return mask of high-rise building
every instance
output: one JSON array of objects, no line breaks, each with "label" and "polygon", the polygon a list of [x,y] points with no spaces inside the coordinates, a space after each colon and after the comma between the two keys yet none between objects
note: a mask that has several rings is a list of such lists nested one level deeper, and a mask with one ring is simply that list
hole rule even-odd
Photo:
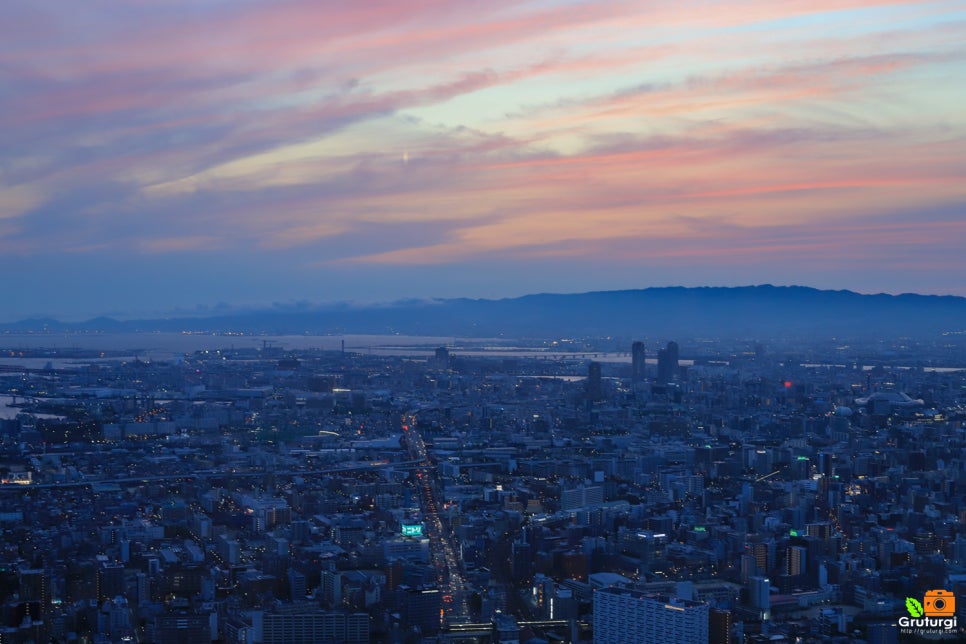
[{"label": "high-rise building", "polygon": [[665,348],[658,351],[658,383],[665,384],[674,380],[678,370],[679,364],[679,348],[677,342],[670,341]]},{"label": "high-rise building", "polygon": [[302,543],[308,540],[311,533],[308,521],[304,520],[294,520],[290,525],[290,537],[293,542],[298,543]]},{"label": "high-rise building", "polygon": [[101,606],[98,616],[98,628],[99,632],[109,634],[116,642],[120,635],[131,629],[130,618],[131,611],[127,600],[122,597],[117,597],[113,600],[106,600]]},{"label": "high-rise building", "polygon": [[632,342],[632,382],[643,382],[645,379],[646,353],[645,343],[638,341]]},{"label": "high-rise building", "polygon": [[773,541],[762,542],[751,544],[750,549],[750,553],[755,559],[755,563],[756,567],[766,574],[770,572],[774,567],[776,558],[775,551],[775,545]]},{"label": "high-rise building", "polygon": [[290,568],[287,573],[289,587],[290,597],[292,601],[305,601],[307,591],[306,582],[306,576],[302,573],[294,568]]},{"label": "high-rise building", "polygon": [[764,571],[758,568],[754,555],[747,553],[740,555],[740,575],[741,583],[745,584],[749,583],[750,579],[754,576],[762,574]]},{"label": "high-rise building", "polygon": [[151,580],[147,573],[142,572],[138,572],[136,576],[136,596],[138,604],[141,604],[149,602],[151,598]]},{"label": "high-rise building", "polygon": [[807,571],[807,548],[801,546],[793,545],[788,548],[786,562],[786,574],[794,576],[804,575]]},{"label": "high-rise building", "polygon": [[436,586],[425,586],[413,587],[402,585],[397,588],[396,595],[397,604],[404,623],[409,627],[417,627],[425,634],[437,633],[439,629],[442,605],[442,594]]},{"label": "high-rise building", "polygon": [[750,595],[751,605],[755,608],[759,609],[766,618],[770,612],[770,578],[757,576],[751,579],[750,584]]},{"label": "high-rise building", "polygon": [[806,525],[806,536],[815,537],[824,540],[829,539],[832,535],[832,524],[829,522],[820,522],[816,523],[810,523]]},{"label": "high-rise building", "polygon": [[726,610],[711,608],[709,614],[709,644],[730,644],[730,634],[732,622],[732,616],[730,611]]},{"label": "high-rise building", "polygon": [[520,541],[514,541],[511,545],[511,574],[514,581],[518,583],[528,580],[531,576],[532,561],[531,548],[530,544]]},{"label": "high-rise building", "polygon": [[334,570],[321,570],[320,583],[321,597],[324,604],[329,607],[336,607],[341,605],[343,600],[342,591],[342,573]]},{"label": "high-rise building", "polygon": [[627,588],[612,587],[595,590],[593,597],[593,620],[594,642],[600,644],[650,643],[657,642],[664,644],[707,644],[709,640],[709,604],[681,599],[664,595],[648,594]]},{"label": "high-rise building", "polygon": [[654,532],[649,530],[637,530],[624,527],[620,527],[618,531],[618,547],[622,553],[631,555],[639,559],[644,563],[649,563],[662,557],[667,543],[667,534]]},{"label": "high-rise building", "polygon": [[48,577],[44,569],[30,569],[24,568],[19,570],[20,597],[23,602],[36,603],[39,614],[32,614],[33,619],[39,619],[49,612],[51,604],[51,591]]},{"label": "high-rise building", "polygon": [[588,370],[587,388],[586,392],[589,401],[597,401],[601,400],[603,396],[601,366],[599,362],[593,361],[589,363]]},{"label": "high-rise building", "polygon": [[435,349],[434,360],[437,368],[445,369],[449,368],[450,362],[450,355],[449,350],[445,347],[439,347]]},{"label": "high-rise building", "polygon": [[124,576],[124,568],[123,564],[103,561],[98,569],[96,580],[96,589],[98,602],[102,602],[108,599],[112,599],[117,596],[124,596],[126,590]]}]

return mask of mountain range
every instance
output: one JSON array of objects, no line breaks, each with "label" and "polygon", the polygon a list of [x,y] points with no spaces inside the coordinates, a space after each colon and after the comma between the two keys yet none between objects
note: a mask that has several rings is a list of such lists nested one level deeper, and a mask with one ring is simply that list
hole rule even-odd
[{"label": "mountain range", "polygon": [[392,334],[465,337],[574,337],[578,336],[753,337],[763,338],[816,336],[921,337],[966,330],[966,298],[954,296],[866,294],[791,286],[760,285],[739,287],[667,287],[568,294],[536,294],[504,299],[470,299],[404,300],[382,305],[335,304],[285,307],[224,313],[219,315],[122,320],[103,317],[76,323],[65,323],[52,319],[31,319],[0,325],[0,331],[101,332],[126,332],[237,331],[272,334]]}]

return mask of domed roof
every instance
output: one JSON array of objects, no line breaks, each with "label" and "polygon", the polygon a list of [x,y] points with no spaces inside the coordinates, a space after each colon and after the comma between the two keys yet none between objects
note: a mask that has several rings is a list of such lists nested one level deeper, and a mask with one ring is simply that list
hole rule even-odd
[{"label": "domed roof", "polygon": [[920,399],[914,399],[904,393],[892,391],[877,391],[866,397],[854,399],[857,405],[866,405],[872,402],[881,401],[885,401],[896,407],[911,407],[924,405],[924,401]]}]

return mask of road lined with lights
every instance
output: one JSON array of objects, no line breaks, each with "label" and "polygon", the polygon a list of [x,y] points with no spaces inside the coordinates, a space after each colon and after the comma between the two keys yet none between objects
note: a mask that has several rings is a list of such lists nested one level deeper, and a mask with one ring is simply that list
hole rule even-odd
[{"label": "road lined with lights", "polygon": [[443,617],[454,618],[468,616],[466,585],[461,573],[461,568],[451,536],[446,532],[438,514],[438,506],[436,498],[436,467],[428,458],[424,441],[416,426],[416,418],[414,414],[409,414],[403,426],[405,442],[411,459],[419,463],[415,471],[417,488],[420,500],[420,507],[425,519],[427,536],[429,539],[432,562],[437,571],[439,587],[443,594]]}]

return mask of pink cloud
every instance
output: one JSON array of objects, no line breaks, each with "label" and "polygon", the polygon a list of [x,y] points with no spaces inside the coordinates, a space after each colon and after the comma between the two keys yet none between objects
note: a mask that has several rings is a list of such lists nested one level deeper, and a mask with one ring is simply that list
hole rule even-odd
[{"label": "pink cloud", "polygon": [[[479,137],[400,117],[390,124],[411,137],[371,141],[354,156],[286,160],[284,169],[309,179],[272,183],[255,207],[238,195],[262,187],[256,172],[199,184],[194,195],[132,197],[109,204],[115,211],[185,209],[171,216],[185,229],[146,243],[160,252],[189,249],[221,222],[230,222],[232,244],[264,234],[266,248],[297,246],[337,236],[371,220],[457,222],[449,231],[452,241],[425,255],[441,262],[505,245],[535,254],[571,253],[572,248],[534,246],[542,228],[555,228],[552,243],[579,243],[612,224],[617,236],[647,234],[674,210],[695,207],[701,217],[712,218],[712,208],[744,209],[749,220],[763,221],[771,207],[799,218],[828,209],[827,192],[859,192],[872,207],[889,201],[884,190],[908,189],[926,200],[956,198],[962,149],[915,143],[915,135],[886,128],[874,133],[827,117],[800,124],[803,108],[831,110],[892,77],[958,58],[953,54],[891,52],[763,62],[737,56],[721,69],[682,73],[680,79],[646,82],[647,63],[710,55],[716,43],[690,33],[657,45],[632,44],[613,49],[577,38],[594,32],[627,34],[682,25],[705,31],[891,2],[747,2],[736,5],[586,3],[563,12],[559,7],[507,2],[485,8],[414,0],[379,8],[359,3],[322,8],[315,2],[254,3],[190,14],[166,13],[164,3],[155,3],[158,21],[91,20],[91,35],[68,34],[63,45],[31,45],[28,38],[0,56],[26,87],[36,72],[36,91],[15,95],[0,119],[8,133],[50,146],[48,166],[38,161],[37,184],[53,194],[105,177],[137,186],[195,177],[267,150],[316,139],[348,127],[498,87],[627,72],[622,88],[562,95],[546,105],[520,108]],[[402,175],[396,149],[411,139],[420,150]],[[426,250],[399,247],[372,261],[403,261]],[[842,202],[851,213],[860,209],[845,196]],[[35,19],[30,29],[34,36],[44,23]],[[488,213],[490,226],[476,220]]]},{"label": "pink cloud", "polygon": [[212,251],[223,247],[225,239],[218,237],[201,235],[203,236],[175,237],[159,237],[142,240],[138,247],[141,252],[152,254],[164,254],[176,252],[195,251],[199,250]]}]

